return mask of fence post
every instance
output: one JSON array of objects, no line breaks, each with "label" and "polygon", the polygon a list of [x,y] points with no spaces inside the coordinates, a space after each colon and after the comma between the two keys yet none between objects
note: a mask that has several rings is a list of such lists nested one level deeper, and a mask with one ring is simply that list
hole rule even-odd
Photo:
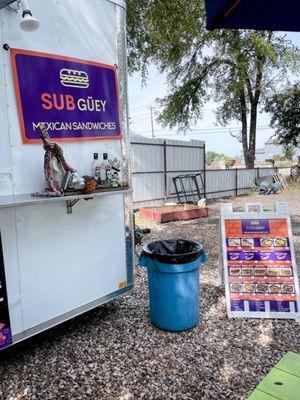
[{"label": "fence post", "polygon": [[202,149],[203,151],[203,162],[204,178],[204,199],[206,199],[206,146],[205,142]]},{"label": "fence post", "polygon": [[238,195],[238,168],[236,168],[235,171],[236,171],[235,174],[235,192],[237,198]]},{"label": "fence post", "polygon": [[166,142],[164,139],[163,146],[163,153],[164,171],[164,198],[165,204],[166,204],[168,196],[167,191],[167,147]]}]

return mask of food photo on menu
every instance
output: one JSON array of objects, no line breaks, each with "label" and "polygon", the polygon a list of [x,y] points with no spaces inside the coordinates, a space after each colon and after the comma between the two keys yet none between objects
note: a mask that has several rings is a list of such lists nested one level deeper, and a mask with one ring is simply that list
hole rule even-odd
[{"label": "food photo on menu", "polygon": [[265,247],[272,247],[273,245],[273,239],[269,238],[261,238],[260,241],[260,246]]},{"label": "food photo on menu", "polygon": [[255,267],[254,272],[254,276],[265,276],[267,272],[267,269],[264,267]]},{"label": "food photo on menu", "polygon": [[256,285],[256,292],[259,293],[267,293],[268,291],[268,285],[263,283],[260,283]]},{"label": "food photo on menu", "polygon": [[229,248],[230,247],[241,247],[241,240],[236,238],[230,238],[228,241]]},{"label": "food photo on menu", "polygon": [[254,239],[252,238],[242,238],[241,243],[242,243],[242,247],[254,247]]}]

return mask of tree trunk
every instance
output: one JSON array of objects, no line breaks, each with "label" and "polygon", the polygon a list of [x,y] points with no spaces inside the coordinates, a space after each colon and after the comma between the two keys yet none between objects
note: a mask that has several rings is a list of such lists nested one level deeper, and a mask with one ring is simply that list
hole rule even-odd
[{"label": "tree trunk", "polygon": [[255,165],[256,142],[257,120],[257,114],[259,101],[261,93],[261,86],[263,74],[263,70],[265,62],[265,57],[258,57],[256,65],[257,65],[256,74],[256,79],[255,84],[254,95],[251,90],[248,91],[248,95],[251,106],[250,111],[250,121],[249,138],[248,151],[246,156],[245,154],[245,160],[246,168],[254,169]]},{"label": "tree trunk", "polygon": [[242,132],[242,143],[244,158],[246,166],[248,169],[251,162],[249,158],[248,136],[247,131],[248,130],[247,123],[247,110],[245,92],[243,88],[240,95],[241,112]]},{"label": "tree trunk", "polygon": [[257,111],[258,105],[256,101],[255,101],[251,104],[250,119],[249,142],[248,151],[248,163],[246,163],[247,168],[251,168],[251,169],[255,167],[255,163],[256,143],[256,137],[257,117]]}]

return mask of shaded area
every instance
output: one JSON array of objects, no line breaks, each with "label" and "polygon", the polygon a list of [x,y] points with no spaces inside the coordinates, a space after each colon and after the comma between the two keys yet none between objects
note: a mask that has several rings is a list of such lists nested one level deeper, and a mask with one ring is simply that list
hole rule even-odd
[{"label": "shaded area", "polygon": [[[300,352],[300,326],[293,321],[275,320],[227,319],[224,291],[224,286],[217,287],[217,271],[219,259],[218,203],[210,206],[210,217],[206,219],[157,225],[144,220],[139,221],[140,227],[151,227],[151,235],[146,238],[148,242],[168,237],[201,241],[210,260],[201,270],[201,322],[195,329],[177,334],[160,331],[149,323],[146,270],[136,267],[136,289],[132,294],[107,304],[35,337],[1,353],[1,362],[0,399],[115,399],[126,400],[130,399],[227,400],[245,400],[263,378],[287,351]],[[271,198],[245,197],[232,200],[239,206],[245,202],[262,201],[271,209],[274,201],[288,201],[292,211],[296,252],[300,249],[298,232],[300,211],[299,192],[290,191]]]},{"label": "shaded area", "polygon": [[252,29],[259,30],[282,31],[300,31],[300,22],[298,17],[300,10],[300,5],[298,1],[292,0],[285,0],[284,4],[281,0],[206,0],[207,25],[207,29],[222,29],[226,28],[235,29]]}]

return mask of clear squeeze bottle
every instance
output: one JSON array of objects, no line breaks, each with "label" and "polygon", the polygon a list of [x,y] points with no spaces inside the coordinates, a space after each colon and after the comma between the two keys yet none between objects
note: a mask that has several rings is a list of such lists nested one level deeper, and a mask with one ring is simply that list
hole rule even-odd
[{"label": "clear squeeze bottle", "polygon": [[101,184],[105,184],[106,182],[106,175],[108,164],[108,160],[107,162],[108,156],[108,154],[107,153],[103,153],[103,162],[101,163],[100,170],[100,182]]},{"label": "clear squeeze bottle", "polygon": [[95,178],[97,182],[100,178],[100,163],[98,157],[98,153],[94,153],[94,159],[92,163],[91,172],[91,176]]}]

